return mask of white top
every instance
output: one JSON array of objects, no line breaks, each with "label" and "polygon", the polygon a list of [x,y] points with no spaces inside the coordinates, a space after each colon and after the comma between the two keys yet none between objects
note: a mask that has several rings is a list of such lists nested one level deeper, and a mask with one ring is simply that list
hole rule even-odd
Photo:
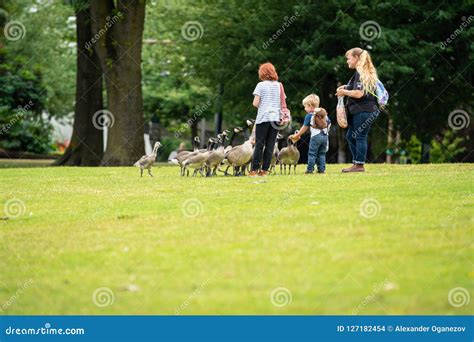
[{"label": "white top", "polygon": [[270,81],[266,80],[258,83],[253,93],[254,97],[256,95],[260,96],[260,103],[258,109],[257,117],[255,123],[259,124],[263,122],[278,121],[280,120],[280,111],[281,107],[280,100],[280,83],[277,81]]}]

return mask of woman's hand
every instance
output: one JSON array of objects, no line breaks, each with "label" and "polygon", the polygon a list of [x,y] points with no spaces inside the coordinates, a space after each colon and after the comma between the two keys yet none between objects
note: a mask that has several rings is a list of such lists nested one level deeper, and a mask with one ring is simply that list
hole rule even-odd
[{"label": "woman's hand", "polygon": [[337,88],[336,93],[335,95],[339,97],[340,96],[347,96],[347,90],[343,88],[345,87],[343,86]]}]

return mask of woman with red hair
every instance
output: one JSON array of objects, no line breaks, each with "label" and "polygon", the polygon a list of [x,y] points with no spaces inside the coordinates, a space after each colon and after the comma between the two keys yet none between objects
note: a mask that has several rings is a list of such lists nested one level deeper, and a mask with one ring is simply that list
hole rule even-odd
[{"label": "woman with red hair", "polygon": [[[253,104],[258,110],[255,126],[255,146],[253,155],[251,172],[249,174],[250,177],[263,176],[267,176],[275,144],[278,130],[277,129],[280,118],[281,103],[280,100],[280,92],[284,88],[278,80],[278,75],[273,64],[269,63],[265,63],[259,66],[258,74],[261,81],[257,85],[253,93],[254,97]],[[262,166],[259,172],[260,165]]]}]

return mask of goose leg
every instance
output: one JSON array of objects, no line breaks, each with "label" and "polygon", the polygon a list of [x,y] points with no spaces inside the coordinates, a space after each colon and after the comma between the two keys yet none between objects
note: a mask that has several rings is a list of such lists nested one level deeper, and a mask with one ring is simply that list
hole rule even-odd
[{"label": "goose leg", "polygon": [[153,176],[151,172],[151,169],[147,169],[148,173],[152,178]]},{"label": "goose leg", "polygon": [[140,172],[140,177],[144,176],[143,175],[143,169],[141,168],[140,170],[141,174]]},{"label": "goose leg", "polygon": [[282,164],[280,164],[280,174],[282,174]]}]

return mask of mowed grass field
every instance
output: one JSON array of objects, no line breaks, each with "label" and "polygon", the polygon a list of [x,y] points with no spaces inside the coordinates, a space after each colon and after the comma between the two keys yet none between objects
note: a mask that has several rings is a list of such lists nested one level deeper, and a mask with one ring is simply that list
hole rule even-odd
[{"label": "mowed grass field", "polygon": [[474,306],[473,234],[474,190],[474,164],[446,164],[442,165],[368,165],[366,173],[341,174],[342,165],[329,165],[326,175],[304,175],[304,165],[298,166],[296,175],[277,175],[252,179],[246,177],[180,178],[178,167],[158,166],[153,169],[154,179],[146,175],[140,179],[138,169],[132,167],[100,168],[49,167],[0,169],[1,188],[0,199],[4,212],[0,214],[0,313],[5,314],[292,314],[472,314]]}]

